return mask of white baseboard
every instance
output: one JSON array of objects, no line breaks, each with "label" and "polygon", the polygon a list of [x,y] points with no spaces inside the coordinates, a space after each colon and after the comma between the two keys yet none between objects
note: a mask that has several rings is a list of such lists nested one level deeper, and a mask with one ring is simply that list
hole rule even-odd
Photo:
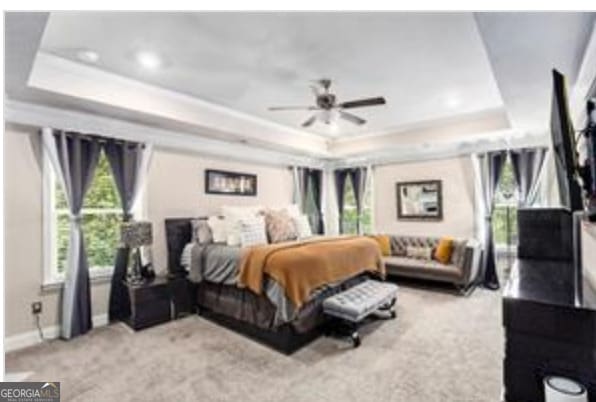
[{"label": "white baseboard", "polygon": [[[5,338],[4,343],[5,352],[9,352],[21,349],[38,344],[42,342],[37,329],[34,330],[11,336]],[[58,338],[60,334],[60,328],[58,325],[54,325],[43,328],[42,329],[45,340],[54,339]],[[93,327],[100,327],[108,324],[108,314],[101,314],[92,317]]]}]

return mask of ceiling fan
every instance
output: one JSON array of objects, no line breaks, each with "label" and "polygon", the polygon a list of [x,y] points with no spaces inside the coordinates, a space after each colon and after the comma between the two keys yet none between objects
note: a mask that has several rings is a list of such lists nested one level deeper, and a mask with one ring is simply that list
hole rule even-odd
[{"label": "ceiling fan", "polygon": [[317,112],[302,123],[302,127],[308,127],[314,124],[318,120],[330,125],[331,121],[331,110],[337,111],[339,117],[356,125],[362,125],[366,123],[366,120],[344,110],[357,108],[382,105],[386,104],[386,100],[382,97],[365,98],[338,103],[335,94],[328,92],[332,82],[330,79],[325,78],[315,81],[316,85],[311,85],[315,98],[316,106],[287,106],[269,107],[268,110],[273,111],[281,111],[298,110],[315,111]]}]

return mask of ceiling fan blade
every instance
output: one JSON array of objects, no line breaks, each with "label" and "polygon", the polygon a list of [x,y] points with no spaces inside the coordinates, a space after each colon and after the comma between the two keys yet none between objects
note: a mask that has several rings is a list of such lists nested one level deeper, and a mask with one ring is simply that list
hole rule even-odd
[{"label": "ceiling fan blade", "polygon": [[317,115],[313,115],[307,120],[303,123],[302,122],[302,127],[310,127],[317,119]]},{"label": "ceiling fan blade", "polygon": [[280,106],[278,107],[269,107],[268,110],[271,111],[279,111],[298,110],[317,110],[320,108],[313,106]]},{"label": "ceiling fan blade", "polygon": [[386,100],[382,97],[374,97],[372,98],[367,98],[350,101],[339,103],[338,107],[345,109],[371,106],[382,105],[386,104]]},{"label": "ceiling fan blade", "polygon": [[366,120],[363,119],[355,115],[340,110],[339,112],[339,116],[345,120],[350,121],[350,122],[358,125],[362,125],[366,123]]}]

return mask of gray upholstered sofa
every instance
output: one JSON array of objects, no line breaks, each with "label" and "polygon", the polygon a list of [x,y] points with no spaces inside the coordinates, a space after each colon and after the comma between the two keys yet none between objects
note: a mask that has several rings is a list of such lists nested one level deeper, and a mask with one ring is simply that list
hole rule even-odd
[{"label": "gray upholstered sofa", "polygon": [[460,291],[464,291],[471,287],[477,278],[480,266],[482,249],[480,245],[476,240],[464,239],[455,239],[452,255],[449,264],[443,264],[435,260],[424,260],[406,257],[406,247],[410,246],[435,248],[441,238],[429,237],[390,236],[391,246],[391,256],[384,257],[387,274],[445,282],[455,285]]}]

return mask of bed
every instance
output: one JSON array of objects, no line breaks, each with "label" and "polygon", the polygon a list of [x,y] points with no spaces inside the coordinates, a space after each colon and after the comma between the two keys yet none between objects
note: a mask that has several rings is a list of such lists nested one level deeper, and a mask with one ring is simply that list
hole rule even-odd
[{"label": "bed", "polygon": [[[251,274],[255,271],[240,271],[246,264],[239,263],[247,250],[220,244],[200,245],[191,243],[191,218],[174,218],[165,220],[167,241],[169,274],[173,276],[187,276],[192,285],[192,296],[200,315],[219,324],[248,336],[288,355],[319,336],[326,321],[322,311],[322,300],[356,285],[369,278],[383,276],[384,268],[346,272],[341,280],[327,281],[323,286],[319,286],[302,299],[296,299],[296,295],[280,284],[283,280],[279,277],[275,280],[267,274],[263,276],[262,289],[256,289],[248,283],[239,283],[243,272]],[[307,248],[298,244],[282,246],[287,249],[277,254],[287,253],[295,264],[300,261],[299,251]],[[317,254],[325,255],[325,249],[332,247],[324,244],[325,239],[312,240]],[[296,272],[296,268],[284,271],[285,275]],[[371,249],[367,245],[367,253]]]}]

